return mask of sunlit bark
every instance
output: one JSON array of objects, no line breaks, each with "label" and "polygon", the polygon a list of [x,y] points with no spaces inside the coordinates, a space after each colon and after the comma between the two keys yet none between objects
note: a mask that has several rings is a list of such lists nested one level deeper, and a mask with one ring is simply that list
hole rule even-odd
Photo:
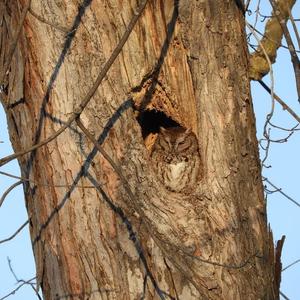
[{"label": "sunlit bark", "polygon": [[[33,180],[36,184],[25,184],[24,188],[38,277],[45,299],[191,299],[276,299],[278,288],[274,282],[274,255],[272,236],[268,231],[255,132],[255,124],[250,93],[248,70],[248,54],[244,29],[244,16],[233,1],[158,0],[149,2],[119,56],[91,101],[81,115],[82,122],[119,167],[128,182],[132,195],[124,188],[124,183],[91,141],[78,127],[75,122],[55,140],[29,154],[19,157],[22,175]],[[41,19],[28,14],[9,75],[9,85],[3,101],[8,119],[10,135],[15,151],[24,149],[43,140],[60,128],[88,92],[103,65],[120,39],[138,6],[137,0],[115,1],[61,1],[32,1],[31,8]],[[196,190],[190,195],[170,193],[161,186],[152,168],[147,142],[159,127],[175,123],[195,131],[199,142],[202,172]],[[22,9],[14,0],[6,3],[7,15],[4,24],[12,32]],[[67,35],[60,27],[71,29]]]}]

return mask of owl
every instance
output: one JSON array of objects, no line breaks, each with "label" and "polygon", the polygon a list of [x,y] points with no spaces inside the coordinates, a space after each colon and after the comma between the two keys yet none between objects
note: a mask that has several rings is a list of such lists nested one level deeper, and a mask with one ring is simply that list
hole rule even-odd
[{"label": "owl", "polygon": [[200,158],[197,137],[191,130],[180,127],[162,128],[162,126],[152,149],[151,158],[157,176],[161,183],[170,191],[177,192],[190,193],[195,187],[199,177],[200,169]]}]

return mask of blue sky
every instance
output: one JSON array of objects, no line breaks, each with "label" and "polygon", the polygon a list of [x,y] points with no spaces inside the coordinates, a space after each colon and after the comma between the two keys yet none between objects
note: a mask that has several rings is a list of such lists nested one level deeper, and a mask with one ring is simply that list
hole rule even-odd
[{"label": "blue sky", "polygon": [[[295,132],[286,143],[272,143],[266,163],[272,167],[263,169],[263,176],[268,178],[272,183],[283,190],[288,195],[300,203],[299,186],[299,178],[300,162],[299,158],[300,140],[300,132]],[[280,239],[282,235],[287,235],[282,256],[283,267],[300,258],[300,237],[299,233],[300,223],[300,208],[277,192],[268,195],[267,201],[268,217],[275,240]],[[0,299],[12,290],[17,287],[15,278],[9,268],[7,257],[9,257],[14,271],[19,279],[27,280],[35,276],[34,260],[29,237],[28,226],[15,239],[0,245]],[[289,53],[284,49],[279,49],[277,60],[273,67],[275,82],[275,92],[300,116],[300,105],[297,98],[294,75]],[[0,209],[0,240],[9,236],[27,220],[22,188],[20,186],[11,192]],[[266,114],[271,110],[271,98],[258,83],[252,82],[252,94],[257,124],[257,137],[261,140]],[[281,291],[292,300],[300,299],[300,287],[299,283],[300,273],[300,263],[283,272],[282,277]],[[0,108],[0,141],[5,142],[0,144],[0,158],[12,153],[7,132],[6,118],[1,106]],[[290,128],[296,124],[295,120],[277,104],[272,122],[279,126]],[[37,299],[32,289],[27,285],[8,298],[14,300]],[[0,195],[16,180],[0,175]],[[18,163],[14,161],[0,169],[16,175],[19,175]],[[286,137],[288,133],[277,129],[271,129],[271,137],[275,139]],[[262,0],[261,5],[261,14],[270,15],[270,8],[267,0]],[[300,17],[296,12],[300,12],[300,1],[293,8],[294,17]],[[263,31],[264,24],[259,20],[258,27]],[[270,85],[270,77],[265,77],[264,81]],[[252,9],[256,7],[257,1],[253,1]],[[247,19],[253,23],[253,16]],[[261,156],[265,153],[260,150]],[[269,190],[275,190],[269,186]]]},{"label": "blue sky", "polygon": [[[264,168],[262,174],[266,177],[276,186],[295,200],[300,203],[299,188],[299,178],[300,162],[299,158],[300,140],[300,131],[293,134],[286,143],[272,143],[270,149],[266,165],[270,165],[270,168]],[[282,260],[283,268],[296,260],[300,259],[300,237],[299,233],[300,223],[300,208],[278,193],[268,194],[267,201],[268,218],[273,232],[274,240],[278,240],[284,235],[286,235],[282,256]],[[300,116],[300,104],[298,100],[295,83],[295,79],[290,57],[288,50],[281,48],[278,52],[276,63],[273,65],[273,69],[275,88],[275,93],[279,96]],[[257,82],[251,82],[252,94],[257,124],[257,136],[260,140],[263,136],[263,127],[265,122],[266,116],[271,111],[271,98]],[[281,291],[290,299],[300,299],[300,287],[299,283],[300,273],[300,263],[282,272]],[[290,128],[298,124],[280,105],[276,103],[274,116],[271,122],[281,127]],[[271,129],[271,139],[279,139],[287,136],[287,132],[276,129]],[[261,1],[261,12],[266,15],[270,15],[270,8],[267,1]],[[293,9],[294,18],[299,18],[300,5],[299,0]],[[270,76],[263,79],[269,86],[271,85]],[[263,32],[263,25],[259,20],[258,25]],[[260,149],[261,158],[265,155],[264,151]],[[268,189],[275,190],[274,188],[268,185]],[[253,1],[254,5],[258,1]],[[299,25],[298,21],[297,26],[300,30]]]}]

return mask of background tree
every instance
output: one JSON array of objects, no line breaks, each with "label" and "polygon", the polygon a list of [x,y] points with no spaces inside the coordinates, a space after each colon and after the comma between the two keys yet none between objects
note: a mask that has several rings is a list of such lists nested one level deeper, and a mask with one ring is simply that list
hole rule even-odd
[{"label": "background tree", "polygon": [[[232,298],[274,299],[278,292],[278,281],[273,286],[274,268],[272,240],[267,231],[253,116],[249,92],[249,82],[243,16],[233,1],[206,3],[169,1],[149,3],[117,60],[91,101],[95,90],[89,90],[100,66],[108,58],[136,7],[136,3],[123,4],[122,10],[113,2],[109,6],[86,2],[82,4],[77,15],[73,5],[50,7],[47,14],[47,7],[32,6],[32,11],[38,10],[48,20],[48,24],[32,16],[26,18],[25,31],[11,66],[3,102],[11,125],[10,132],[16,152],[45,139],[62,125],[69,128],[51,142],[27,155],[18,156],[23,177],[33,181],[24,185],[31,224],[31,233],[40,280],[46,300],[71,295],[99,297],[99,293],[126,299],[144,294],[146,298]],[[175,124],[194,129],[199,141],[203,169],[200,183],[196,191],[189,195],[169,193],[161,186],[151,168],[151,160],[142,138],[148,143],[150,134],[157,133],[159,126],[172,126]],[[61,52],[61,25],[73,16],[74,20]],[[98,145],[103,143],[106,151],[115,163],[111,165],[96,152],[106,153]],[[81,118],[84,124],[67,122],[65,116],[70,116],[69,120],[74,120],[82,110]],[[103,73],[98,76],[96,89]],[[94,135],[98,142],[94,142],[90,132]],[[80,78],[90,78],[83,82]]]}]

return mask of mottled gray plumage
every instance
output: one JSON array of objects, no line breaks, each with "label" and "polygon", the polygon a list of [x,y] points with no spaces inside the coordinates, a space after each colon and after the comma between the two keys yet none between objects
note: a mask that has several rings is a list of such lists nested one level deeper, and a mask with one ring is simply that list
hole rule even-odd
[{"label": "mottled gray plumage", "polygon": [[194,133],[189,129],[185,129],[181,127],[166,128],[168,129],[161,128],[157,138],[153,146],[151,157],[159,180],[164,184],[166,188],[172,191],[188,193],[194,188],[197,182],[200,171],[200,159],[197,139]]}]

